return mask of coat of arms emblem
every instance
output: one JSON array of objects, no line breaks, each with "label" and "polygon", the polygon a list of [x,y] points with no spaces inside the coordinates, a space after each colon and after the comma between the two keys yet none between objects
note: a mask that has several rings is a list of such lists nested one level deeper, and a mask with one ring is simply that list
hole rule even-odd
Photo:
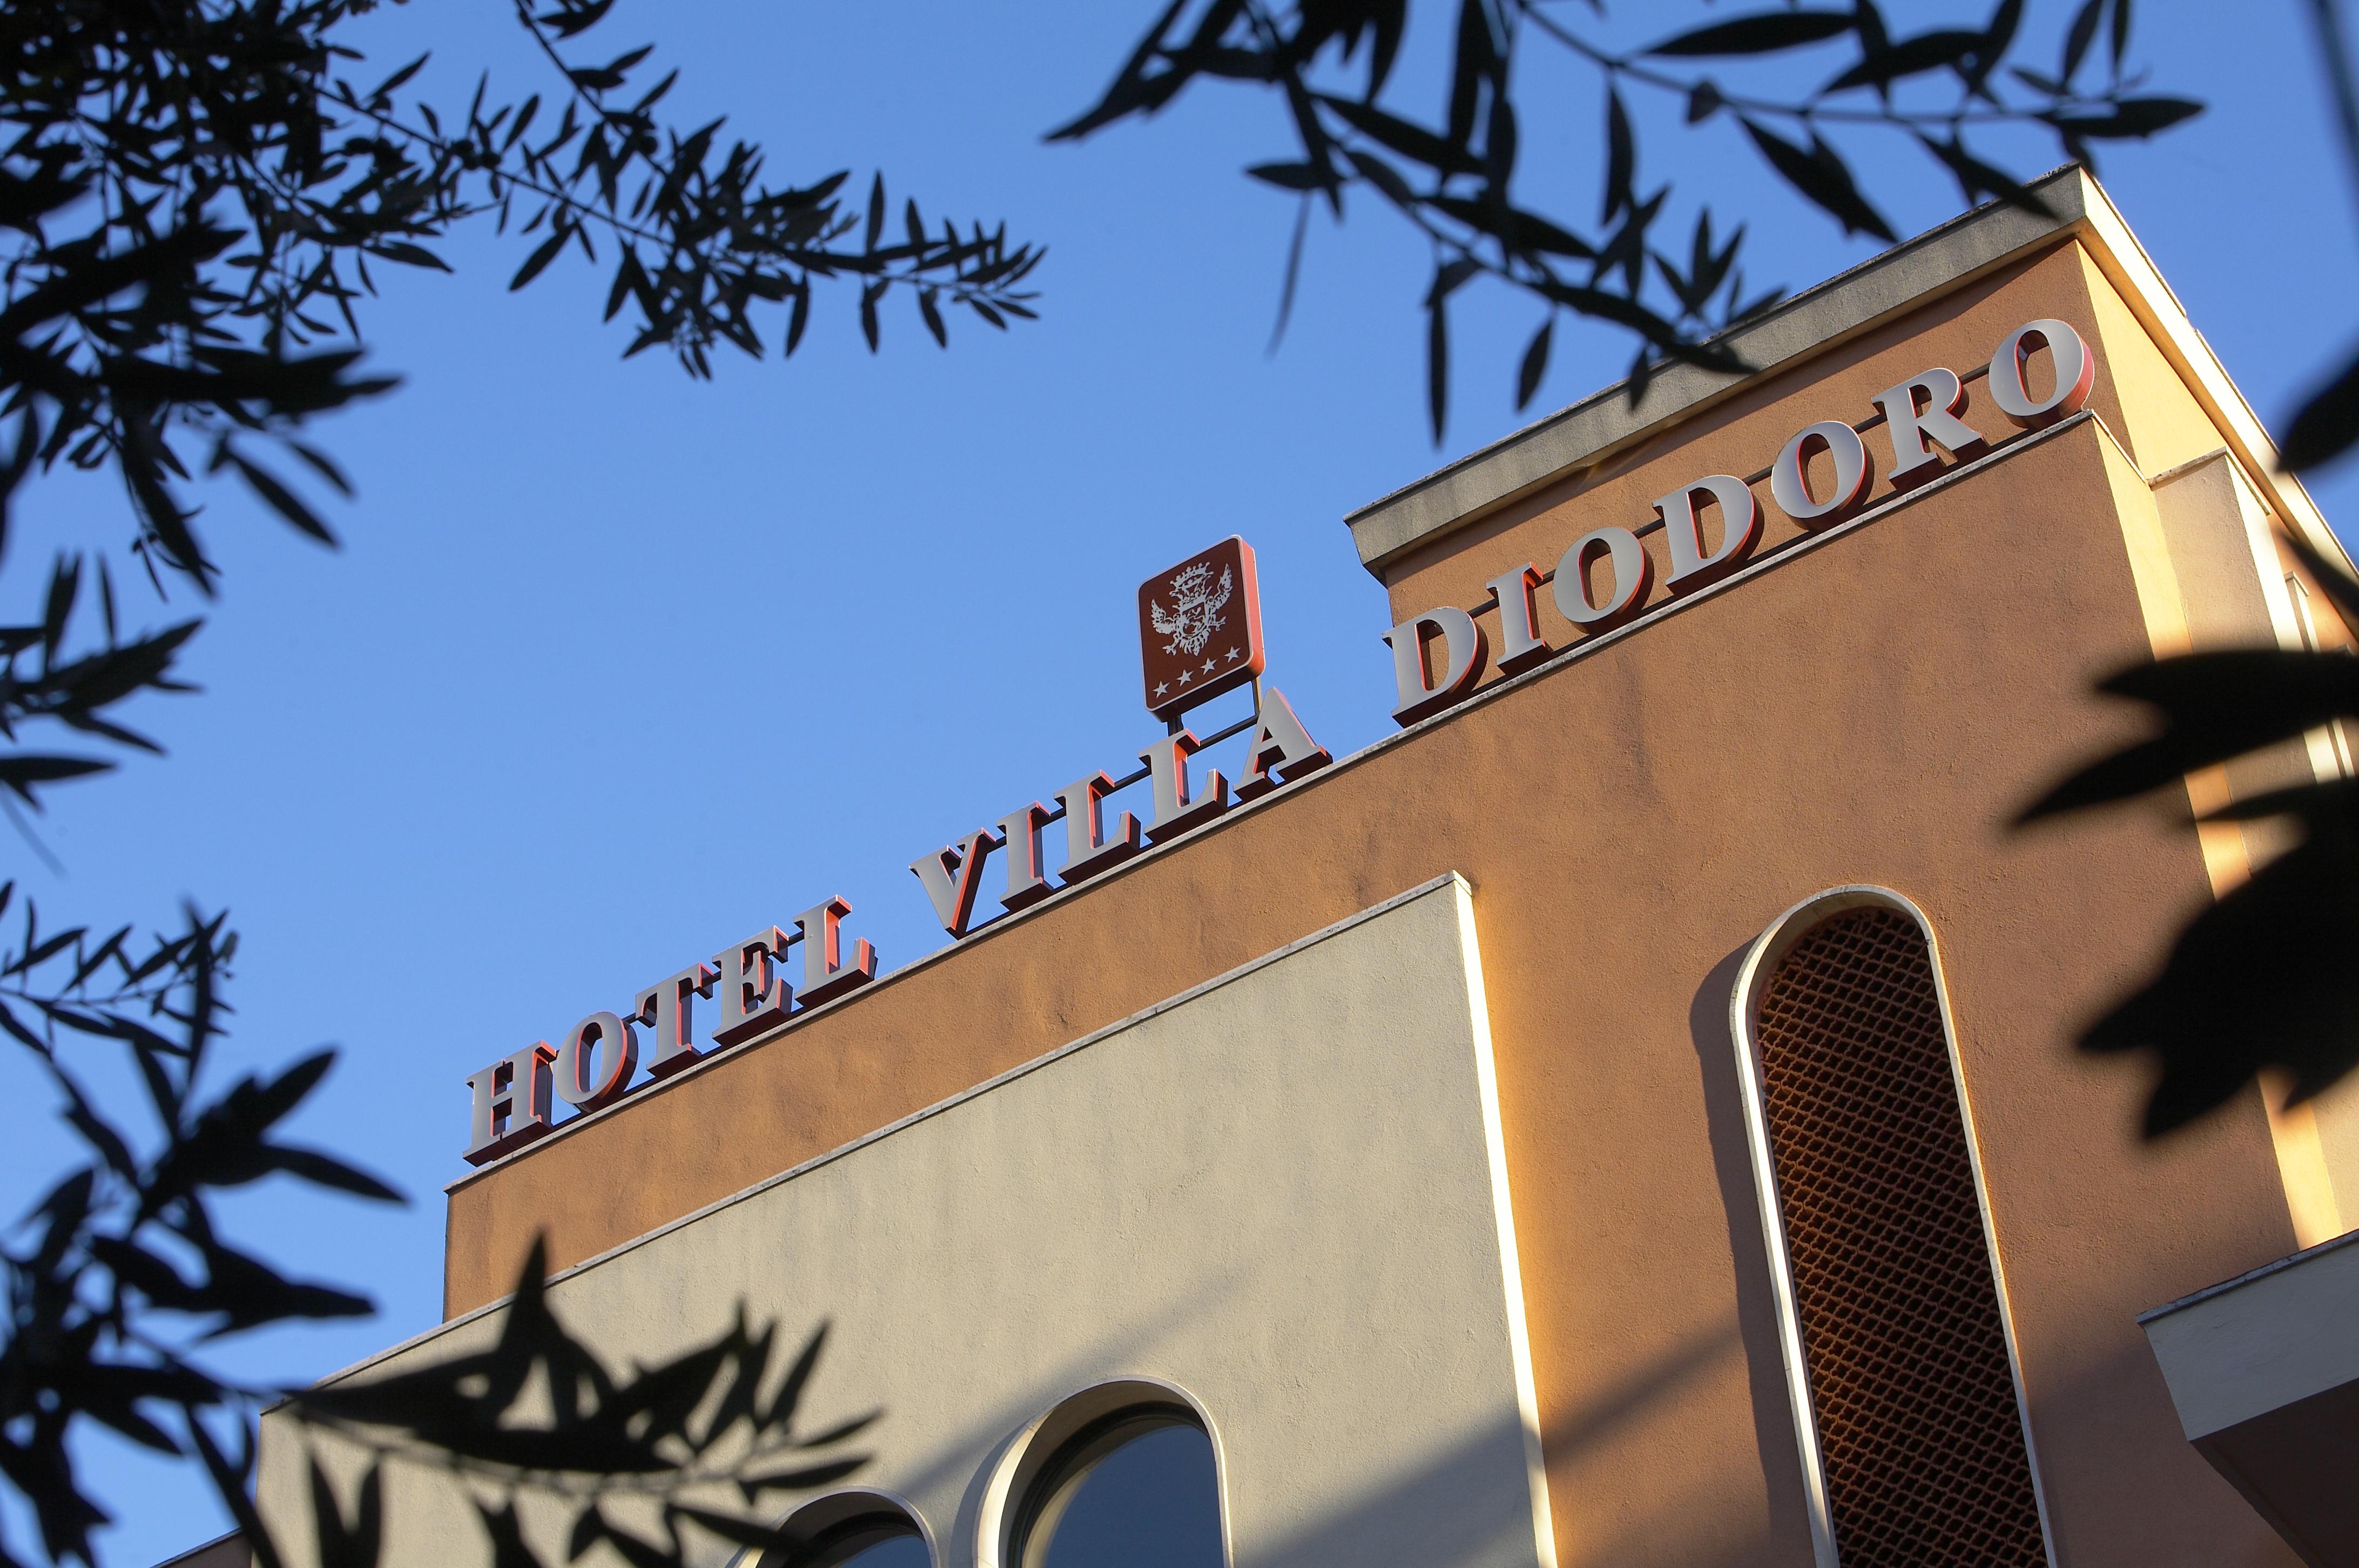
[{"label": "coat of arms emblem", "polygon": [[1253,552],[1241,537],[1234,536],[1147,579],[1138,589],[1146,707],[1159,717],[1170,719],[1188,708],[1254,680],[1264,669]]},{"label": "coat of arms emblem", "polygon": [[1156,632],[1173,640],[1163,649],[1166,654],[1183,653],[1191,656],[1201,653],[1212,633],[1226,625],[1217,612],[1230,600],[1234,589],[1233,571],[1223,568],[1217,585],[1212,584],[1211,564],[1200,562],[1186,567],[1173,576],[1168,588],[1173,609],[1167,614],[1159,600],[1150,600],[1150,620]]}]

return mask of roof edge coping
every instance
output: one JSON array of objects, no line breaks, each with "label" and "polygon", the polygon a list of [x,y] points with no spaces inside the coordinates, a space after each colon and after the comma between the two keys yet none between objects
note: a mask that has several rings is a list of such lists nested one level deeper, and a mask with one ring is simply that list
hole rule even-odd
[{"label": "roof edge coping", "polygon": [[2045,217],[1995,201],[1973,208],[1791,297],[1762,318],[1719,338],[1758,368],[1740,377],[1679,363],[1658,372],[1635,407],[1626,378],[1436,470],[1346,515],[1363,564],[1375,578],[1408,552],[1465,526],[1570,473],[1647,439],[1776,371],[1791,368],[2030,252],[2071,236],[2081,239],[2209,415],[2218,423],[2273,512],[2329,559],[2350,565],[2351,558],[2298,477],[2280,470],[2275,443],[2099,183],[2080,165],[2066,165],[2029,183],[2053,213]]},{"label": "roof edge coping", "polygon": [[1714,338],[1756,368],[1738,376],[1681,362],[1657,371],[1634,406],[1625,377],[1346,514],[1363,565],[1381,580],[1385,568],[1408,551],[1454,532],[1568,474],[1685,419],[1767,373],[1800,362],[2030,250],[2087,228],[2093,205],[2110,204],[2080,165],[2067,165],[2031,182],[2029,188],[2053,210],[2050,217],[1996,202],[1976,207],[1795,295],[1758,319]]}]

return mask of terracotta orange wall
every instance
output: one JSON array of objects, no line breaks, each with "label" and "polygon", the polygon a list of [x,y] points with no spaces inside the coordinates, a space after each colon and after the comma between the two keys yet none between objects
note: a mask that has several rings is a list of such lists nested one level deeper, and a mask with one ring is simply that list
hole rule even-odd
[{"label": "terracotta orange wall", "polygon": [[[2141,1073],[2073,1054],[2072,1029],[2152,963],[2179,923],[2210,896],[2181,797],[2027,836],[2003,829],[2008,813],[2062,767],[2135,728],[2135,716],[2089,696],[2091,681],[2148,646],[2124,538],[2145,492],[2106,428],[2091,420],[2032,443],[1854,532],[1332,770],[757,1046],[724,1058],[462,1184],[451,1194],[446,1302],[455,1314],[502,1292],[536,1230],[561,1267],[647,1231],[1448,870],[1474,884],[1552,1504],[1565,1564],[1807,1564],[1810,1552],[1725,1017],[1736,958],[1781,909],[1832,884],[1878,881],[1918,900],[1939,930],[2058,1546],[2071,1564],[2290,1561],[2258,1519],[2184,1443],[2133,1314],[2293,1249],[2264,1114],[2251,1097],[2181,1140],[2150,1150],[2133,1138]],[[1821,380],[1872,392],[1961,345],[1989,345],[2027,314],[2087,320],[2085,274],[2067,248],[1928,310],[1923,341],[1858,345]],[[1725,465],[1722,448],[1766,455],[1824,406],[1815,391],[1784,407],[1727,410],[1683,451],[1647,459],[1680,476]],[[1473,601],[1484,567],[1439,559],[1423,568],[1416,604]],[[2121,406],[2103,378],[2093,405],[2114,424]],[[1620,494],[1659,493],[1634,470]]]}]

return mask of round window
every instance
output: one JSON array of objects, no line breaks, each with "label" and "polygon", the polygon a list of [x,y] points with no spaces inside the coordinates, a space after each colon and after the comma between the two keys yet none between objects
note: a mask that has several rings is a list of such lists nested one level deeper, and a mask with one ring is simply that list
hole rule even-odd
[{"label": "round window", "polygon": [[1075,1434],[1051,1457],[1028,1496],[1015,1537],[1015,1568],[1223,1568],[1217,1469],[1210,1440],[1192,1411],[1180,1405],[1134,1407],[1100,1419]]},{"label": "round window", "polygon": [[886,1515],[866,1530],[845,1530],[841,1535],[820,1543],[811,1562],[813,1568],[930,1568],[929,1556],[922,1536],[906,1521]]},{"label": "round window", "polygon": [[921,1531],[909,1517],[890,1508],[847,1511],[844,1499],[830,1499],[798,1515],[788,1529],[800,1539],[795,1551],[765,1553],[756,1568],[930,1568],[930,1554]]}]

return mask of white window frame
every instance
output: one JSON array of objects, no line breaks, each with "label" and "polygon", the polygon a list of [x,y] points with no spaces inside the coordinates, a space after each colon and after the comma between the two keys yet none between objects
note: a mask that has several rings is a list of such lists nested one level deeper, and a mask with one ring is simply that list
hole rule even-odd
[{"label": "white window frame", "polygon": [[1178,1405],[1190,1411],[1212,1447],[1223,1564],[1235,1563],[1227,1481],[1228,1466],[1220,1432],[1205,1404],[1188,1390],[1161,1377],[1135,1375],[1106,1379],[1074,1391],[1010,1438],[991,1465],[976,1513],[974,1557],[978,1568],[1005,1568],[1013,1563],[1014,1528],[1026,1498],[1065,1442],[1098,1420],[1133,1406]]},{"label": "white window frame", "polygon": [[1854,909],[1875,906],[1904,914],[1915,924],[1926,943],[1993,1281],[2047,1559],[2052,1565],[2057,1555],[2029,1415],[2003,1261],[1998,1254],[1979,1145],[1958,1051],[1956,1032],[1938,940],[1929,919],[1914,902],[1892,889],[1871,884],[1847,884],[1816,893],[1786,910],[1753,942],[1736,976],[1731,1000],[1730,1025],[1777,1322],[1779,1340],[1805,1489],[1817,1568],[1840,1568],[1793,1281],[1766,1117],[1766,1096],[1755,1025],[1762,992],[1793,948],[1827,919]]},{"label": "white window frame", "polygon": [[[787,1530],[801,1529],[807,1537],[847,1519],[863,1515],[899,1514],[914,1527],[930,1564],[940,1568],[941,1558],[931,1525],[911,1501],[901,1494],[875,1487],[853,1486],[839,1487],[800,1504],[777,1522]],[[729,1559],[729,1568],[757,1568],[766,1553],[761,1550],[748,1546]]]}]

